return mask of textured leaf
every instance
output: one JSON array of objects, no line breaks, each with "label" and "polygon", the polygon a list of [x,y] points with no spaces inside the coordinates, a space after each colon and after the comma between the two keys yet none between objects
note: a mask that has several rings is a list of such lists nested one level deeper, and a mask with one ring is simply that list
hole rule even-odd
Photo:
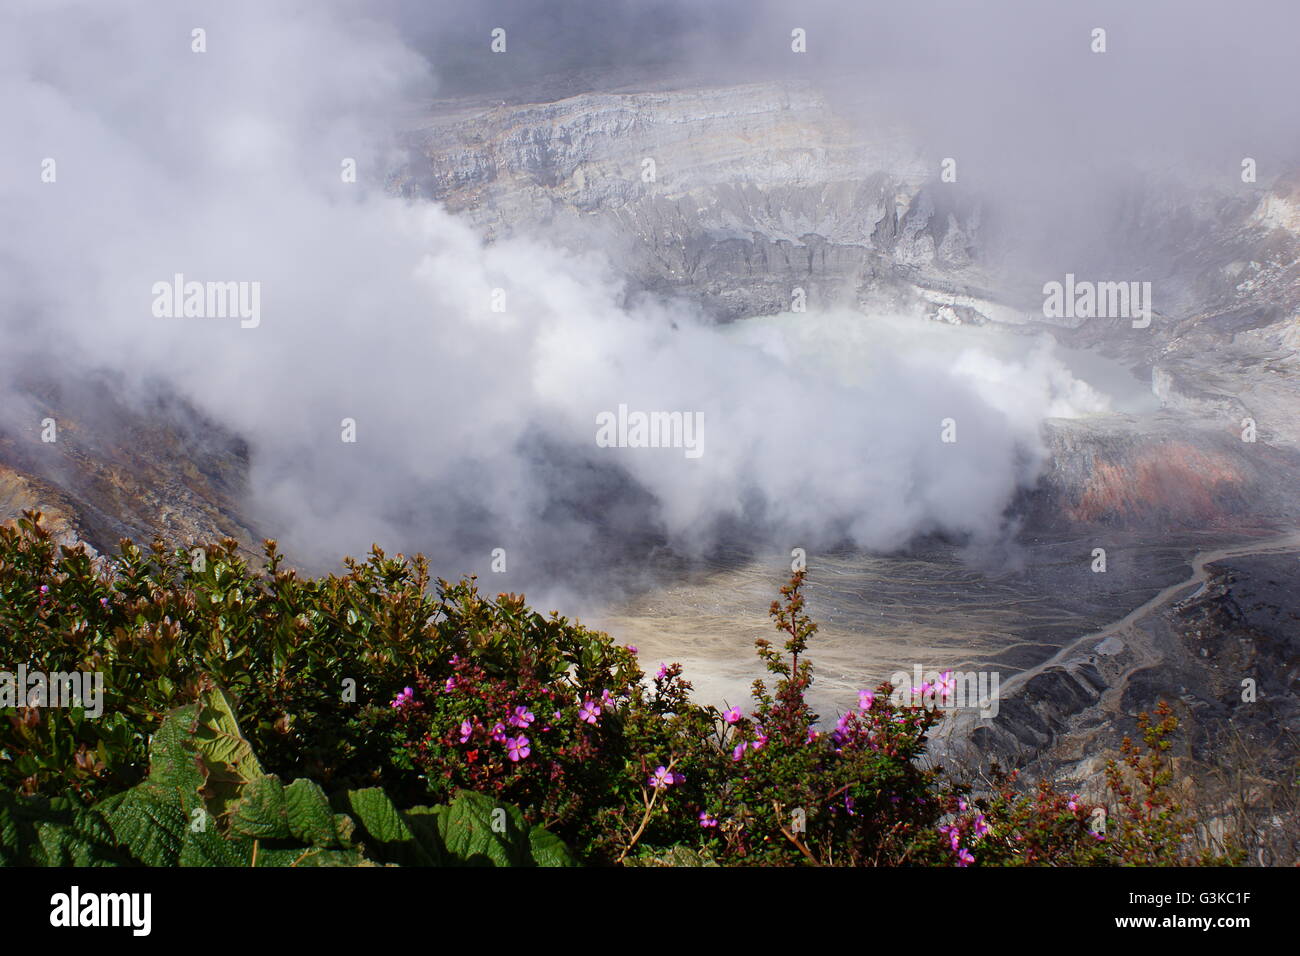
[{"label": "textured leaf", "polygon": [[198,715],[198,707],[190,705],[169,712],[164,718],[161,725],[150,741],[149,750],[149,782],[157,786],[175,788],[180,794],[183,806],[188,813],[199,805],[198,796],[206,781],[206,771],[192,746],[191,741]]},{"label": "textured leaf", "polygon": [[99,813],[65,798],[52,799],[20,797],[0,792],[0,863],[7,865],[40,866],[93,866],[116,865],[128,861],[127,856],[117,850],[111,829]]},{"label": "textured leaf", "polygon": [[207,768],[208,777],[204,791],[213,814],[221,816],[228,812],[246,784],[264,774],[249,742],[241,734],[231,701],[219,687],[211,686],[200,693],[198,718],[192,741]]},{"label": "textured leaf", "polygon": [[319,785],[309,779],[297,779],[284,790],[284,799],[287,806],[289,826],[292,836],[309,845],[324,847],[337,847],[346,843],[336,824],[336,819],[325,794]]},{"label": "textured leaf", "polygon": [[159,788],[142,784],[99,805],[117,840],[136,859],[148,866],[174,866],[179,864],[182,845],[189,821],[182,807],[178,792],[173,788]]},{"label": "textured leaf", "polygon": [[500,805],[486,796],[470,791],[458,791],[451,804],[433,808],[442,845],[459,865],[482,866],[522,866],[533,865],[530,840],[520,811],[516,807]]},{"label": "textured leaf", "polygon": [[247,867],[251,864],[253,841],[248,839],[225,837],[212,825],[198,832],[186,829],[178,862],[182,867]]},{"label": "textured leaf", "polygon": [[342,805],[355,819],[360,828],[358,835],[369,857],[382,862],[410,866],[433,866],[442,863],[441,838],[436,827],[425,828],[418,834],[408,826],[406,815],[399,812],[384,792],[377,787],[347,792],[342,799]]},{"label": "textured leaf", "polygon": [[567,846],[559,837],[539,825],[529,830],[529,839],[532,862],[538,867],[560,867],[580,865]]},{"label": "textured leaf", "polygon": [[239,801],[235,806],[230,819],[231,832],[257,839],[288,839],[292,837],[284,787],[275,775],[265,775],[254,780],[245,787]]}]

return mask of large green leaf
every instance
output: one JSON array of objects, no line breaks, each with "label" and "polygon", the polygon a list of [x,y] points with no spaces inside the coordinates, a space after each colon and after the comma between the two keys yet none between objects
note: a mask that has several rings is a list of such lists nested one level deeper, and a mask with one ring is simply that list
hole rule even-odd
[{"label": "large green leaf", "polygon": [[116,849],[112,831],[98,813],[69,799],[20,798],[7,793],[0,793],[0,864],[30,866],[95,866],[116,865],[126,861],[126,857]]},{"label": "large green leaf", "polygon": [[181,851],[189,823],[178,792],[173,788],[153,787],[146,782],[97,806],[109,824],[116,840],[138,861],[148,866],[175,866],[179,864]]},{"label": "large green leaf", "polygon": [[309,779],[297,779],[284,790],[291,836],[309,845],[323,847],[345,847],[349,845],[354,823],[346,816],[334,814],[327,797],[319,785]]},{"label": "large green leaf", "polygon": [[567,846],[560,838],[542,827],[532,827],[529,833],[530,852],[534,865],[541,867],[559,867],[580,865]]},{"label": "large green leaf", "polygon": [[334,814],[324,793],[314,781],[299,779],[285,788],[275,775],[264,775],[251,781],[244,787],[242,797],[233,809],[230,822],[231,832],[263,840],[297,840],[309,846],[328,847],[347,846],[352,826],[351,820]]},{"label": "large green leaf", "polygon": [[376,787],[346,792],[340,799],[341,808],[347,811],[359,826],[358,837],[369,857],[382,862],[408,866],[434,866],[444,862],[437,829],[431,834],[414,832],[386,794]]},{"label": "large green leaf", "polygon": [[[474,866],[485,865],[498,866],[577,865],[561,841],[542,828],[528,828],[519,808],[499,803],[484,795],[470,791],[459,791],[449,805],[434,807],[430,812],[434,818],[442,845],[453,864]],[[408,820],[424,808],[416,808],[407,814]],[[533,856],[535,847],[542,859]]]},{"label": "large green leaf", "polygon": [[289,824],[284,788],[277,776],[267,775],[253,780],[245,787],[241,798],[231,814],[230,827],[232,832],[260,840],[291,839],[292,833]]},{"label": "large green leaf", "polygon": [[220,687],[211,686],[200,692],[198,717],[193,736],[193,744],[208,771],[204,792],[211,810],[216,816],[224,816],[249,782],[263,776],[263,771],[248,741],[242,736],[231,701]]},{"label": "large green leaf", "polygon": [[165,716],[159,728],[150,741],[149,754],[149,783],[161,787],[177,789],[186,812],[190,812],[201,805],[199,795],[207,779],[207,770],[193,749],[192,742],[199,711],[197,707],[190,705],[174,710]]}]

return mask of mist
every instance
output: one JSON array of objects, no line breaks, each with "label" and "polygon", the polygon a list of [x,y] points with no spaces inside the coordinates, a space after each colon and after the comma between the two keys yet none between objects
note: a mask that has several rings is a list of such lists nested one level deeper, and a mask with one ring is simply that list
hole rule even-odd
[{"label": "mist", "polygon": [[[301,561],[326,562],[370,547],[429,553],[443,576],[486,571],[496,548],[506,553],[509,589],[581,594],[602,588],[659,548],[692,557],[733,538],[780,547],[894,549],[925,533],[990,543],[1010,534],[1008,507],[1018,492],[1033,485],[1042,464],[1041,420],[1104,411],[1107,399],[1078,381],[1045,345],[1009,350],[990,333],[932,329],[913,315],[873,316],[870,336],[846,348],[861,323],[841,313],[778,317],[746,329],[718,329],[692,303],[630,293],[614,256],[521,234],[491,244],[436,204],[401,200],[385,187],[403,152],[390,133],[394,115],[438,95],[476,88],[458,64],[487,45],[493,6],[442,4],[258,3],[237,1],[199,10],[159,4],[9,3],[0,15],[0,199],[9,227],[0,239],[0,347],[11,364],[76,379],[106,368],[132,384],[124,400],[147,403],[161,391],[179,395],[249,445],[251,513]],[[855,69],[928,148],[946,133],[987,198],[1015,187],[1046,196],[1087,165],[1089,130],[1183,156],[1208,113],[1222,132],[1200,155],[1233,177],[1242,149],[1280,158],[1295,146],[1295,115],[1278,55],[1295,29],[1259,29],[1245,75],[1216,76],[1204,53],[1179,42],[1185,22],[1114,7],[1104,15],[1162,38],[1138,55],[1120,28],[1112,33],[1119,73],[1087,81],[1063,66],[1050,38],[1067,29],[1085,57],[1089,16],[1052,20],[1013,3],[992,22],[969,10],[932,20],[917,4],[862,14],[824,5],[786,16],[771,4],[714,9],[698,18],[685,4],[613,5],[598,19],[517,11],[512,46],[528,51],[529,23],[560,24],[537,35],[567,47],[566,61],[527,52],[509,83],[551,69],[686,62],[709,74],[763,75],[768,47],[788,52],[790,19],[807,19],[814,56],[804,78],[822,83]],[[617,408],[703,414],[704,454],[691,459],[678,448],[598,447],[596,417]],[[258,283],[261,311],[255,328],[235,316],[158,318],[154,288],[180,274],[188,281]],[[1131,84],[1156,78],[1189,56],[1200,64],[1177,95],[1200,106],[1169,111],[1156,87],[1135,101]],[[982,120],[981,103],[1011,101],[1015,112]],[[5,388],[6,418],[22,417],[23,399]],[[1261,4],[1267,14],[1296,25],[1294,11]],[[206,53],[192,53],[194,27],[206,30]],[[1072,225],[1058,251],[1090,233]],[[44,160],[56,160],[57,179],[42,182]],[[941,441],[946,419],[955,422],[956,442]],[[864,28],[869,46],[854,45],[851,28]],[[1002,70],[1012,49],[1024,52],[1013,70]],[[1099,192],[1072,193],[1084,209]],[[1045,228],[1061,210],[1035,213]],[[354,160],[356,182],[339,175]]]}]

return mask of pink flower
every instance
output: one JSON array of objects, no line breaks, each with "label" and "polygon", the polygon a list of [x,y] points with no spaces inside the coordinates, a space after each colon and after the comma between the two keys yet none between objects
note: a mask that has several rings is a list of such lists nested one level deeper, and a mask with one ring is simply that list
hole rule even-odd
[{"label": "pink flower", "polygon": [[391,707],[395,709],[401,709],[408,704],[413,702],[413,689],[409,686],[404,688],[402,692],[391,702]]},{"label": "pink flower", "polygon": [[615,702],[614,697],[608,689],[603,689],[601,694],[600,701],[602,707],[607,709],[613,707]]},{"label": "pink flower", "polygon": [[468,720],[463,720],[460,726],[460,742],[463,744],[469,740],[473,732],[473,724]]},{"label": "pink flower", "polygon": [[668,676],[668,669],[666,664],[661,663],[657,672],[656,677],[657,679],[662,680]]},{"label": "pink flower", "polygon": [[1077,794],[1071,794],[1067,805],[1067,809],[1072,812],[1075,812],[1079,809],[1078,798]]},{"label": "pink flower", "polygon": [[737,723],[741,718],[741,712],[739,707],[733,707],[724,712],[723,717],[724,721],[730,725]]},{"label": "pink flower", "polygon": [[526,736],[520,735],[519,737],[506,739],[506,744],[509,758],[513,763],[526,758],[530,755],[530,741]]},{"label": "pink flower", "polygon": [[593,725],[597,725],[597,719],[601,712],[601,708],[593,701],[587,698],[580,707],[578,715],[580,720]]},{"label": "pink flower", "polygon": [[958,867],[965,867],[974,862],[974,857],[967,849],[963,848],[958,850]]},{"label": "pink flower", "polygon": [[941,673],[937,684],[935,685],[939,695],[942,699],[946,700],[952,695],[955,690],[956,683],[952,671],[946,671]]},{"label": "pink flower", "polygon": [[954,852],[959,851],[960,837],[961,835],[959,826],[955,825],[939,826],[939,832],[946,835]]},{"label": "pink flower", "polygon": [[859,690],[859,709],[865,711],[870,709],[874,701],[874,693],[870,690]]},{"label": "pink flower", "polygon": [[505,733],[505,725],[499,722],[494,725],[491,735],[493,740],[499,742],[507,742],[508,740],[507,736]]},{"label": "pink flower", "polygon": [[455,676],[451,676],[446,681],[444,687],[445,692],[450,693],[456,686],[456,680]]},{"label": "pink flower", "polygon": [[700,822],[700,826],[706,828],[719,826],[716,818],[706,811],[701,811],[698,816]]},{"label": "pink flower", "polygon": [[680,784],[684,782],[684,776],[680,774],[670,771],[665,766],[659,766],[649,779],[649,785],[657,789],[664,788],[676,784]]},{"label": "pink flower", "polygon": [[733,749],[733,761],[738,761],[742,759],[745,749],[746,751],[747,743],[741,742]]},{"label": "pink flower", "polygon": [[526,728],[534,721],[535,717],[525,706],[516,706],[513,713],[509,719],[510,725],[521,729]]},{"label": "pink flower", "polygon": [[638,648],[634,645],[627,645],[626,648],[628,651],[634,655],[638,653]]}]

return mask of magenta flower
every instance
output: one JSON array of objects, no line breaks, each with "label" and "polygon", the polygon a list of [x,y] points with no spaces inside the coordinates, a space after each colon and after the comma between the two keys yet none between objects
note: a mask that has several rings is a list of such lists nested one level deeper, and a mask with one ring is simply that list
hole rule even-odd
[{"label": "magenta flower", "polygon": [[963,848],[958,850],[958,861],[957,866],[961,867],[965,867],[974,862],[974,857],[967,849]]},{"label": "magenta flower", "polygon": [[718,826],[718,820],[706,811],[701,811],[698,816],[700,822],[700,826],[705,828],[716,827]]},{"label": "magenta flower", "polygon": [[649,785],[657,789],[664,788],[671,785],[683,783],[685,779],[683,775],[670,771],[665,766],[659,766],[649,779]]},{"label": "magenta flower", "polygon": [[526,729],[535,719],[534,714],[528,711],[525,706],[516,706],[513,713],[509,719],[510,725],[523,729]]},{"label": "magenta flower", "polygon": [[49,589],[48,585],[41,585],[39,588],[39,592],[43,595],[47,595],[49,593]]},{"label": "magenta flower", "polygon": [[742,742],[733,749],[733,761],[737,761],[741,760],[746,749],[746,743]]},{"label": "magenta flower", "polygon": [[493,740],[499,742],[507,742],[508,739],[505,733],[505,724],[498,722],[493,727],[491,735]]},{"label": "magenta flower", "polygon": [[1071,794],[1067,805],[1067,809],[1072,812],[1075,812],[1079,809],[1078,798],[1077,794]]},{"label": "magenta flower", "polygon": [[530,740],[525,736],[521,735],[516,738],[507,738],[506,743],[509,759],[513,762],[517,762],[530,756]]},{"label": "magenta flower", "polygon": [[938,831],[948,837],[951,846],[954,852],[959,849],[960,837],[960,830],[958,826],[954,824],[937,827]]},{"label": "magenta flower", "polygon": [[581,721],[586,722],[593,725],[597,725],[597,719],[601,712],[600,706],[590,699],[586,699],[580,707],[578,716]]},{"label": "magenta flower", "polygon": [[661,663],[655,677],[660,680],[665,679],[668,675],[668,669],[666,664]]},{"label": "magenta flower", "polygon": [[859,690],[859,709],[864,711],[868,710],[872,707],[874,700],[874,693],[870,690]]},{"label": "magenta flower", "polygon": [[444,687],[445,692],[450,693],[456,686],[456,680],[455,676],[451,676],[446,680]]},{"label": "magenta flower", "polygon": [[402,692],[391,702],[391,707],[395,709],[401,709],[408,704],[413,702],[413,689],[409,686],[404,688]]},{"label": "magenta flower", "polygon": [[615,702],[614,697],[608,689],[603,689],[601,694],[600,701],[602,707],[607,709],[612,707]]},{"label": "magenta flower", "polygon": [[463,720],[460,726],[460,743],[467,743],[471,736],[473,731],[473,724],[468,720]]},{"label": "magenta flower", "polygon": [[737,723],[741,718],[741,712],[739,707],[733,707],[723,713],[723,720],[729,725]]},{"label": "magenta flower", "polygon": [[761,749],[768,742],[768,737],[761,727],[757,729],[758,739],[751,743],[751,748],[756,751]]},{"label": "magenta flower", "polygon": [[629,645],[625,646],[627,650],[634,655],[638,653],[638,649],[636,645]]}]

